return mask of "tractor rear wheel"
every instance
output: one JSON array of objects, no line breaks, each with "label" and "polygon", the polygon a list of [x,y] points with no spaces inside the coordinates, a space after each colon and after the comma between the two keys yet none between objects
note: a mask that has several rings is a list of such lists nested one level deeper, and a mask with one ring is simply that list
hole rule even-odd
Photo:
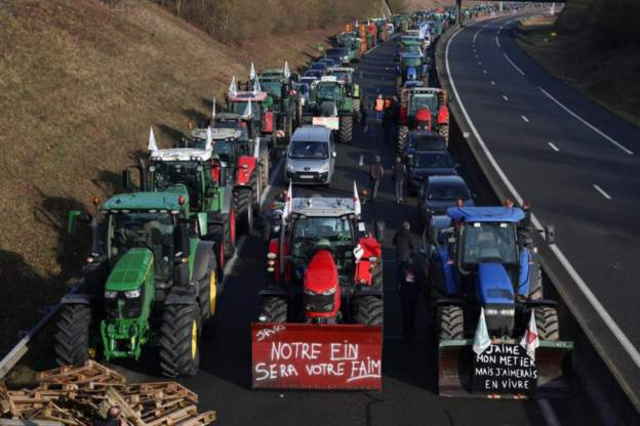
[{"label": "tractor rear wheel", "polygon": [[287,319],[287,313],[288,307],[286,298],[281,296],[267,296],[262,298],[259,312],[258,321],[266,323],[284,323]]},{"label": "tractor rear wheel", "polygon": [[447,123],[448,124],[440,125],[438,128],[438,132],[445,140],[448,144],[449,138],[449,124]]},{"label": "tractor rear wheel", "polygon": [[234,192],[234,210],[236,213],[237,227],[240,232],[245,234],[249,234],[253,226],[253,191],[248,187],[246,188],[237,188]]},{"label": "tractor rear wheel", "polygon": [[399,153],[403,153],[406,145],[407,139],[409,134],[409,130],[408,126],[404,125],[400,125],[399,129],[398,130],[398,135],[397,152]]},{"label": "tractor rear wheel", "polygon": [[438,325],[439,339],[440,341],[462,339],[464,338],[464,315],[461,307],[449,305],[451,306],[440,306],[438,309]]},{"label": "tractor rear wheel", "polygon": [[353,99],[353,104],[354,118],[356,123],[360,122],[362,118],[361,104],[361,100],[359,99]]},{"label": "tractor rear wheel", "polygon": [[270,169],[269,154],[268,150],[263,150],[260,155],[260,162],[261,164],[260,169],[262,188],[266,188],[269,184],[270,173]]},{"label": "tractor rear wheel", "polygon": [[55,335],[55,343],[54,350],[56,363],[59,365],[81,365],[89,359],[89,347],[91,316],[91,309],[89,305],[81,304],[64,304],[59,312],[56,325],[57,331]]},{"label": "tractor rear wheel", "polygon": [[353,299],[353,313],[355,322],[359,324],[374,326],[383,326],[383,317],[384,313],[383,306],[383,301],[381,297],[377,296],[362,296]]},{"label": "tractor rear wheel", "polygon": [[373,287],[374,289],[379,291],[383,291],[384,287],[384,262],[380,260],[378,264],[373,271]]},{"label": "tractor rear wheel", "polygon": [[535,308],[535,318],[538,334],[540,340],[557,341],[559,340],[559,323],[557,311],[552,307],[542,306]]},{"label": "tractor rear wheel", "polygon": [[348,144],[352,143],[353,135],[353,117],[349,115],[345,115],[340,117],[339,128],[339,139],[340,143]]},{"label": "tractor rear wheel", "polygon": [[168,377],[190,377],[197,374],[200,360],[199,346],[200,340],[200,331],[199,310],[197,305],[170,305],[165,307],[160,330],[159,348],[160,358],[160,366],[162,374]]}]

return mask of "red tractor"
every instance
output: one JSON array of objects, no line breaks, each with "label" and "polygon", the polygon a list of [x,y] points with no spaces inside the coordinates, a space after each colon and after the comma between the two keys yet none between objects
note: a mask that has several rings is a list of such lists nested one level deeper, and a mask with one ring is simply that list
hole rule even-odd
[{"label": "red tractor", "polygon": [[[380,387],[379,371],[381,355],[383,314],[383,266],[381,244],[384,232],[384,224],[376,221],[373,232],[360,218],[360,203],[355,191],[353,199],[314,197],[289,199],[286,204],[279,236],[270,241],[267,257],[267,288],[260,292],[260,308],[257,322],[252,324],[253,346],[254,387],[287,388],[343,388],[375,389]],[[361,362],[379,372],[367,375],[367,379],[356,379],[343,370],[343,375],[333,375],[324,381],[309,373],[316,364],[312,361],[322,358],[323,350],[334,351],[347,341],[352,346],[351,356],[354,362]],[[294,381],[288,376],[261,380],[265,368],[282,369],[281,359],[273,359],[274,348],[281,348],[293,341],[300,341],[303,346],[316,349],[316,357],[301,358],[296,371],[297,377]],[[332,351],[325,362],[339,370],[340,366]],[[374,380],[369,383],[353,383],[360,380]],[[372,364],[365,364],[367,360],[378,359]]]},{"label": "red tractor", "polygon": [[446,102],[446,92],[441,89],[435,88],[430,88],[416,87],[409,89],[404,89],[401,93],[401,107],[400,111],[397,148],[398,152],[402,153],[406,145],[410,130],[421,130],[436,131],[448,141],[449,131],[449,112]]}]

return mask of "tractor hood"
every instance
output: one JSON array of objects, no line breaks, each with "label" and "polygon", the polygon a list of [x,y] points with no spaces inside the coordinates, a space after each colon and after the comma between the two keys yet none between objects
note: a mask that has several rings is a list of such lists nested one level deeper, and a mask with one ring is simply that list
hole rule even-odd
[{"label": "tractor hood", "polygon": [[514,302],[514,295],[513,286],[504,266],[498,263],[482,263],[478,265],[477,295],[483,307],[490,304],[505,304],[512,305]]},{"label": "tractor hood", "polygon": [[135,290],[139,289],[148,277],[148,275],[153,273],[153,266],[154,258],[152,252],[147,248],[132,248],[125,253],[117,262],[110,274],[106,283],[105,290],[121,292]]},{"label": "tractor hood", "polygon": [[319,250],[313,257],[307,268],[304,279],[304,285],[305,291],[310,291],[316,294],[324,294],[336,289],[338,285],[338,271],[332,255],[328,250]]}]

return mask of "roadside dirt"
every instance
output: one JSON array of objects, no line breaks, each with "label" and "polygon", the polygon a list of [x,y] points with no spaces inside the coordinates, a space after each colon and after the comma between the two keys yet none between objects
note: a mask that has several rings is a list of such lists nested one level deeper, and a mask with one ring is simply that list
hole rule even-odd
[{"label": "roadside dirt", "polygon": [[563,31],[567,20],[576,21],[573,10],[569,18],[565,17],[561,27],[557,24],[555,16],[535,17],[522,21],[519,30],[518,43],[525,52],[544,67],[547,71],[599,104],[640,128],[640,87],[637,83],[637,79],[640,74],[640,45],[632,43],[622,43],[611,44],[600,38],[600,33],[590,31],[588,26],[579,31]]},{"label": "roadside dirt", "polygon": [[160,7],[146,1],[127,1],[124,8],[112,8],[97,0],[5,0],[0,6],[0,143],[3,151],[0,157],[0,191],[4,216],[0,231],[0,354],[4,355],[18,339],[18,332],[32,327],[43,314],[43,309],[58,300],[67,290],[67,285],[80,275],[85,255],[83,239],[66,235],[66,217],[69,209],[94,210],[90,200],[95,196],[103,200],[121,189],[119,170],[145,154],[149,127],[153,125],[160,146],[169,146],[187,130],[189,122],[201,121],[209,116],[214,94],[220,102],[233,74],[245,80],[252,60],[258,68],[281,66],[286,58],[293,70],[306,63],[315,52],[315,47],[341,28],[334,27],[250,40],[234,46],[223,45]]}]

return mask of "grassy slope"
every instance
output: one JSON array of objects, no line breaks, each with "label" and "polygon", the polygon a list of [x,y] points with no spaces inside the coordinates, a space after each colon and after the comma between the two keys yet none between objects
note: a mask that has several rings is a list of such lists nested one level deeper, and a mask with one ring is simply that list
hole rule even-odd
[{"label": "grassy slope", "polygon": [[634,16],[640,19],[640,3],[625,5],[626,0],[614,0],[601,9],[599,1],[593,0],[572,0],[565,8],[555,24],[548,20],[533,19],[524,23],[523,34],[520,43],[524,50],[551,73],[618,115],[640,127],[640,86],[636,83],[640,70],[640,41],[631,39],[638,36],[638,30],[617,18],[616,14],[625,11],[630,16]]},{"label": "grassy slope", "polygon": [[214,92],[220,100],[232,74],[245,77],[250,60],[255,60],[258,67],[279,65],[284,58],[294,67],[306,62],[315,45],[339,29],[332,28],[244,42],[240,45],[228,47],[214,41],[205,34],[158,7],[143,1],[129,2],[125,10],[114,10],[95,0],[5,0],[0,5],[0,140],[0,190],[4,219],[0,229],[0,336],[0,352],[5,353],[17,339],[17,330],[29,328],[42,316],[41,308],[53,302],[66,291],[66,283],[79,273],[84,250],[65,234],[66,212],[72,208],[88,208],[93,195],[104,199],[119,189],[119,170],[144,153],[149,127],[152,123],[160,143],[166,146],[187,128],[187,123],[208,115]]}]

